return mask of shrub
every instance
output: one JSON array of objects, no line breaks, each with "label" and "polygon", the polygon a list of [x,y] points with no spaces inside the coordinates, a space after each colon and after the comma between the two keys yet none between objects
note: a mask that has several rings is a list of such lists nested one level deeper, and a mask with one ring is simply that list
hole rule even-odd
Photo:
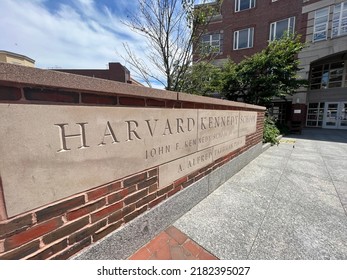
[{"label": "shrub", "polygon": [[277,138],[280,134],[280,132],[278,128],[276,126],[275,121],[272,117],[268,116],[266,116],[264,121],[263,140],[264,143],[278,144],[279,142]]}]

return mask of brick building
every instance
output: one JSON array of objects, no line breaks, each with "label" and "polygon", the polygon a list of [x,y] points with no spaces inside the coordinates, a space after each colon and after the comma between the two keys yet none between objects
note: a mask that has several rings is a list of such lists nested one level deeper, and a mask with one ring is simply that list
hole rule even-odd
[{"label": "brick building", "polygon": [[59,71],[69,73],[86,76],[98,78],[115,81],[131,84],[143,86],[142,84],[131,78],[130,72],[126,67],[121,64],[117,62],[110,62],[109,64],[109,68],[107,69],[54,69],[55,71]]},{"label": "brick building", "polygon": [[288,96],[286,101],[282,100],[274,100],[271,110],[281,123],[286,123],[290,121],[300,121],[303,126],[343,129],[347,129],[347,1],[337,0],[224,0],[220,9],[220,13],[214,16],[208,26],[207,31],[202,37],[202,44],[211,45],[216,52],[215,64],[221,65],[228,57],[239,63],[246,56],[250,56],[266,47],[268,42],[280,37],[285,32],[296,32],[302,35],[307,47],[299,54],[302,70],[298,73],[302,78],[309,79],[309,88],[300,90],[294,96]]}]

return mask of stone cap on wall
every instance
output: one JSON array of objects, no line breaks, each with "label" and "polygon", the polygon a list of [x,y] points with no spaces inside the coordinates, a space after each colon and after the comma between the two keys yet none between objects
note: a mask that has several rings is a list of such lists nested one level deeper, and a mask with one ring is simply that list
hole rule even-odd
[{"label": "stone cap on wall", "polygon": [[30,87],[45,87],[65,89],[68,90],[88,92],[95,94],[110,95],[124,95],[136,97],[145,97],[149,98],[169,100],[190,102],[217,105],[230,106],[265,111],[265,107],[238,102],[231,101],[213,98],[163,90],[137,86],[124,83],[79,75],[35,68],[28,67],[5,63],[0,63],[0,83],[8,85],[18,85]]}]

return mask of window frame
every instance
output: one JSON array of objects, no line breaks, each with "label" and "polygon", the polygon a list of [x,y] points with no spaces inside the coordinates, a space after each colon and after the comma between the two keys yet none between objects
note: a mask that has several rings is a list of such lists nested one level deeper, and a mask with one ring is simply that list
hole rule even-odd
[{"label": "window frame", "polygon": [[[312,40],[313,42],[317,42],[327,40],[328,36],[329,23],[330,7],[330,6],[315,11],[314,23],[313,30]],[[324,33],[325,31],[325,38],[323,39],[316,39],[315,36],[317,34]],[[327,12],[327,14],[323,16],[317,17],[317,13],[324,10],[328,11]],[[326,22],[321,23],[317,24],[316,23],[318,19],[323,18],[323,17],[327,17],[327,18]],[[325,25],[325,29],[320,31],[316,31],[317,27]]]},{"label": "window frame", "polygon": [[[237,12],[241,12],[247,10],[249,10],[256,7],[256,0],[235,0],[235,10],[233,11]],[[243,9],[241,11],[241,1],[249,1],[249,8]],[[253,3],[253,7],[252,5]]]},{"label": "window frame", "polygon": [[[201,41],[202,53],[217,54],[221,54],[222,52],[222,47],[223,37],[221,32],[217,33],[211,33],[203,34],[201,37]],[[213,40],[213,36],[216,35],[218,35],[218,40]],[[218,47],[216,46],[218,45],[213,45],[213,42],[219,42]],[[208,35],[209,40],[204,41],[204,37],[207,37]],[[205,51],[207,46],[208,46],[208,50],[207,52]],[[218,48],[215,50],[213,50],[214,47]]]},{"label": "window frame", "polygon": [[[338,4],[335,4],[334,7],[332,20],[331,33],[331,38],[335,38],[340,36],[344,36],[347,35],[347,1],[345,1]],[[344,26],[346,30],[345,32],[341,34],[342,24],[343,20],[345,21],[345,25]],[[334,35],[334,29],[337,28],[337,33],[338,34]],[[341,6],[339,12],[336,12],[338,6]],[[344,18],[343,15],[343,14],[344,10],[346,14]],[[337,22],[337,27],[333,25]],[[338,18],[336,20],[336,16],[337,14]]]},{"label": "window frame", "polygon": [[[335,61],[327,63],[315,65],[310,67],[309,86],[309,90],[321,90],[335,88],[343,88],[347,87],[347,61],[341,60],[343,61]],[[342,67],[336,67],[336,64],[342,64]],[[339,77],[342,78],[335,79]]]},{"label": "window frame", "polygon": [[[288,21],[287,27],[287,31],[289,34],[290,30],[289,31],[291,24],[291,20],[292,20],[293,30],[292,29],[291,33],[294,33],[295,31],[295,23],[296,17],[294,16],[287,18],[270,23],[270,28],[269,41],[271,42],[277,39],[280,39],[275,37],[277,29],[277,25],[278,23],[286,20]],[[273,38],[272,40],[272,35],[274,35]]]},{"label": "window frame", "polygon": [[[254,27],[250,27],[235,31],[234,32],[234,37],[233,46],[233,50],[241,50],[246,49],[253,48],[254,44]],[[239,45],[239,36],[240,32],[244,31],[247,30],[247,47],[244,47],[240,48]]]}]

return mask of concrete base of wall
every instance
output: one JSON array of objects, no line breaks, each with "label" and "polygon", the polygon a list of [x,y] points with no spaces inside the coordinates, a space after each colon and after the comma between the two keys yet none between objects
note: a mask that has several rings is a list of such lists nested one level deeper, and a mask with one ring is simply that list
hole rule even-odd
[{"label": "concrete base of wall", "polygon": [[235,174],[263,152],[263,144],[259,143],[243,153],[188,187],[142,215],[138,217],[121,228],[82,251],[77,255],[73,259],[86,260],[107,260],[126,259],[132,254],[173,223]]}]

